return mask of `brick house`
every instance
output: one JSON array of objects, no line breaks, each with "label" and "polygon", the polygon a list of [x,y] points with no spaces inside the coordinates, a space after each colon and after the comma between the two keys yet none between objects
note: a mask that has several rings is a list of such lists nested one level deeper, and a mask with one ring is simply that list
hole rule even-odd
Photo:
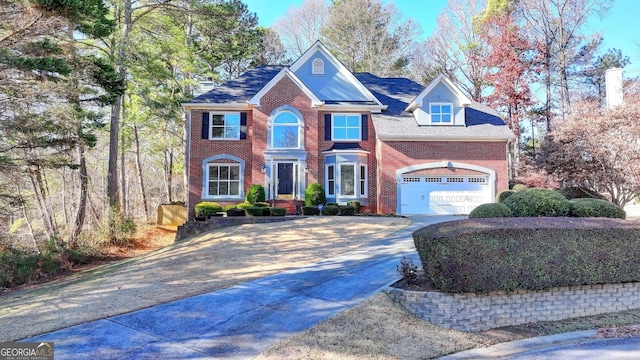
[{"label": "brick house", "polygon": [[365,211],[381,213],[416,214],[467,214],[479,204],[493,201],[497,192],[508,188],[507,169],[507,145],[515,137],[495,111],[469,99],[446,77],[440,75],[426,88],[406,78],[380,78],[368,73],[350,73],[321,43],[317,42],[290,66],[263,66],[252,69],[240,76],[183,104],[188,114],[188,167],[189,189],[188,207],[193,218],[193,206],[200,201],[214,201],[224,205],[242,202],[248,188],[253,184],[263,184],[269,200],[294,212],[294,203],[303,201],[305,188],[314,181],[323,185],[329,202],[343,203],[358,199]]}]

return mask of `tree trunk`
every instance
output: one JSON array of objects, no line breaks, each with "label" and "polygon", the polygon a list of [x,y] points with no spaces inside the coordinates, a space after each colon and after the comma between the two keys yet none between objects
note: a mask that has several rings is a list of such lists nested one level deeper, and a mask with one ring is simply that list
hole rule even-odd
[{"label": "tree trunk", "polygon": [[87,200],[88,192],[88,178],[84,144],[78,144],[77,153],[79,168],[78,170],[79,174],[79,181],[80,187],[79,192],[78,205],[75,217],[73,229],[71,233],[70,240],[73,243],[77,241],[79,236],[83,229],[86,215]]},{"label": "tree trunk", "polygon": [[138,129],[136,124],[133,125],[134,134],[136,161],[136,167],[141,196],[146,221],[150,221],[147,201],[144,182],[141,162],[140,145],[139,138]]}]

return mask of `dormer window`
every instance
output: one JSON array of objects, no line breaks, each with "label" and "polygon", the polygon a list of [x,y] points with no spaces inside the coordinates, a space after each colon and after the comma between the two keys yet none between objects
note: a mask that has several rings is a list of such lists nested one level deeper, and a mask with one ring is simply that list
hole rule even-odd
[{"label": "dormer window", "polygon": [[453,107],[451,103],[437,103],[433,102],[429,104],[431,120],[431,124],[453,124],[453,118],[452,109]]},{"label": "dormer window", "polygon": [[318,58],[317,58],[313,60],[312,65],[312,75],[323,75],[324,73],[324,63],[322,59]]}]

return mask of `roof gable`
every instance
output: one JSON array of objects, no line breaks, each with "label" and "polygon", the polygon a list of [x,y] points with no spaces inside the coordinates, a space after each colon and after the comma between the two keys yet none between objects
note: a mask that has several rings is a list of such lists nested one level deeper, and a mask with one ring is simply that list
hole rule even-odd
[{"label": "roof gable", "polygon": [[452,81],[442,74],[441,74],[429,84],[411,103],[407,106],[406,111],[413,111],[418,108],[422,107],[424,99],[429,97],[431,93],[436,91],[443,86],[447,88],[453,95],[458,101],[458,105],[462,107],[469,106],[472,102],[459,88],[454,85]]},{"label": "roof gable", "polygon": [[[352,103],[367,103],[373,105],[380,106],[384,105],[367,89],[340,61],[335,58],[321,42],[317,41],[299,58],[290,66],[290,70],[320,99],[326,103],[339,103],[343,102]],[[313,63],[318,60],[322,61],[324,65],[324,70],[322,74],[313,73]]]},{"label": "roof gable", "polygon": [[260,107],[260,99],[274,86],[282,79],[285,77],[287,77],[295,83],[311,100],[313,106],[318,106],[323,104],[323,101],[318,98],[292,71],[287,68],[284,68],[274,77],[258,92],[249,100],[249,103],[255,106]]}]

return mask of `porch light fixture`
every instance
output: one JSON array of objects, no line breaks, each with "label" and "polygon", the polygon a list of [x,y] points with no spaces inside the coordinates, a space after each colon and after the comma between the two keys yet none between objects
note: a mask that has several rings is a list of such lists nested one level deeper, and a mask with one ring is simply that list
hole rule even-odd
[{"label": "porch light fixture", "polygon": [[453,166],[452,162],[449,161],[447,165],[447,168],[450,170],[452,170],[454,166]]},{"label": "porch light fixture", "polygon": [[263,164],[261,168],[261,171],[263,174],[266,173],[267,168],[266,164]]}]

